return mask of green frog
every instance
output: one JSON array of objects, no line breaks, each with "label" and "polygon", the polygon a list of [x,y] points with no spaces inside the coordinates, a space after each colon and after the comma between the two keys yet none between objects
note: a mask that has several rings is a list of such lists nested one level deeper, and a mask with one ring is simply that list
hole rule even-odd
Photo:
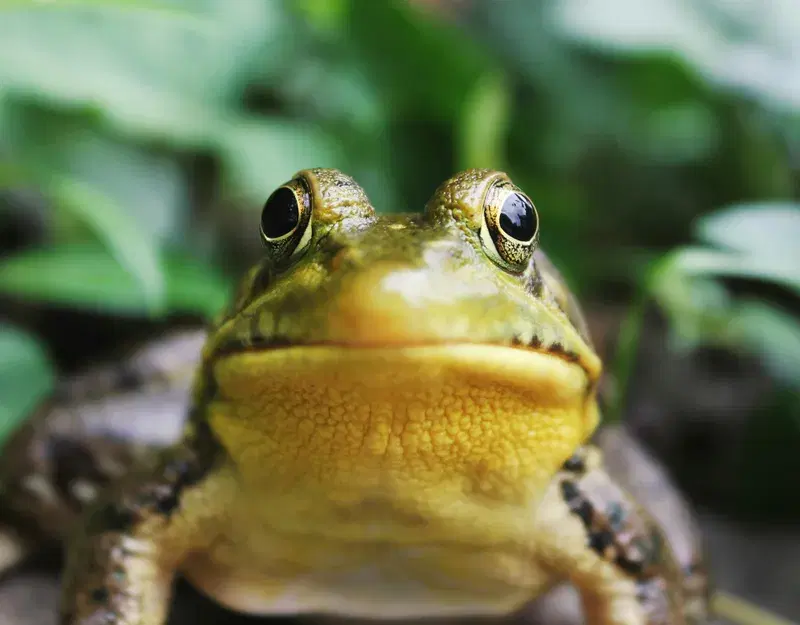
[{"label": "green frog", "polygon": [[502,172],[472,169],[443,182],[421,213],[378,216],[359,184],[336,169],[302,170],[265,200],[260,222],[264,259],[245,275],[232,302],[206,334],[180,334],[65,383],[7,443],[0,456],[0,570],[9,568],[48,539],[63,539],[68,547],[59,622],[63,625],[163,625],[170,609],[173,582],[178,573],[222,605],[251,615],[325,614],[370,619],[493,617],[512,613],[562,582],[577,588],[587,623],[594,625],[674,625],[705,620],[707,587],[695,534],[667,530],[606,468],[601,450],[591,441],[599,422],[597,391],[602,368],[581,313],[565,283],[539,247],[540,217],[531,199]]}]

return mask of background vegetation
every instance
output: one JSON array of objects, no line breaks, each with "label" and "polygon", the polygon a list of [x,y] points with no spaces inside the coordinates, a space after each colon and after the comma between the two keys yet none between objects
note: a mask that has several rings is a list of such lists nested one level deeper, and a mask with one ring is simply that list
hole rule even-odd
[{"label": "background vegetation", "polygon": [[[222,305],[238,272],[260,254],[257,226],[260,207],[270,191],[302,167],[340,167],[360,181],[380,211],[419,210],[439,182],[465,166],[504,168],[533,197],[542,216],[542,242],[586,304],[615,377],[607,396],[612,417],[637,411],[629,391],[639,368],[692,354],[709,345],[745,367],[744,379],[759,378],[767,390],[737,415],[752,442],[737,451],[736,473],[713,477],[709,492],[726,494],[716,505],[752,514],[798,518],[798,502],[783,489],[796,489],[800,435],[800,175],[800,10],[795,0],[729,3],[712,0],[411,1],[331,0],[0,0],[0,288],[4,321],[0,331],[0,437],[52,386],[56,372],[72,370],[119,344],[170,324],[208,318]],[[716,360],[708,365],[728,383],[713,392],[724,394],[737,383]],[[661,381],[674,391],[679,379]]]}]

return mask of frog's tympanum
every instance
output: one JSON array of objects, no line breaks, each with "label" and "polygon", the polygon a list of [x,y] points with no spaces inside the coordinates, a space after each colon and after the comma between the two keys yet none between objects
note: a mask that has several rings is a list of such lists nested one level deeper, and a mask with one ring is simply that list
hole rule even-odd
[{"label": "frog's tympanum", "polygon": [[[170,607],[172,583],[178,573],[220,603],[237,611],[263,615],[316,613],[373,619],[485,616],[513,613],[561,581],[571,583],[579,592],[587,622],[597,625],[683,624],[703,621],[705,601],[701,564],[692,545],[679,545],[605,469],[600,450],[589,442],[599,421],[596,393],[601,368],[577,306],[555,269],[539,249],[540,217],[531,200],[504,173],[470,169],[443,183],[421,213],[378,216],[360,186],[335,169],[302,170],[267,199],[256,231],[265,242],[264,260],[245,275],[235,298],[205,339],[189,404],[181,411],[181,339],[143,350],[121,363],[71,381],[10,439],[0,457],[3,513],[0,531],[0,568],[8,568],[46,537],[63,537],[69,546],[59,621],[64,625],[163,625]],[[152,390],[146,401],[138,398],[141,385]]]}]

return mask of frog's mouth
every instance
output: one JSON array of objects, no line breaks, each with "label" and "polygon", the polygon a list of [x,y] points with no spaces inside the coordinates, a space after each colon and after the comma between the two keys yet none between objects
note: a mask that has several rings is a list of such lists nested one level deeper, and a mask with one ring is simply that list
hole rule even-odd
[{"label": "frog's mouth", "polygon": [[234,458],[241,459],[257,473],[270,467],[293,480],[360,482],[388,472],[405,475],[411,480],[442,479],[442,475],[471,475],[473,480],[512,484],[522,476],[550,476],[578,445],[585,441],[597,425],[598,416],[592,384],[581,365],[542,351],[505,346],[461,343],[411,346],[381,346],[295,345],[230,353],[213,361],[214,397],[209,403],[209,418],[215,432]]}]

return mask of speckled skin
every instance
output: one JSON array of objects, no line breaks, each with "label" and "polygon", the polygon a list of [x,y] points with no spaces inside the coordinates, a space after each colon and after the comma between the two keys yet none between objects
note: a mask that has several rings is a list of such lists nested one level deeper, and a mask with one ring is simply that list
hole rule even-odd
[{"label": "speckled skin", "polygon": [[[116,426],[105,428],[56,402],[11,439],[0,470],[7,511],[0,567],[12,565],[39,535],[58,536],[83,507],[90,507],[71,535],[61,611],[63,625],[161,625],[169,608],[171,581],[179,571],[220,602],[239,610],[263,614],[320,612],[367,618],[491,615],[511,612],[564,579],[578,587],[590,624],[677,624],[704,620],[705,600],[694,549],[680,551],[641,507],[608,476],[596,448],[586,444],[599,422],[595,394],[600,368],[579,311],[554,268],[538,250],[525,264],[503,262],[514,241],[493,245],[484,228],[487,191],[503,174],[471,169],[442,184],[423,215],[377,217],[362,190],[349,177],[330,169],[300,172],[308,191],[309,236],[269,247],[266,260],[247,274],[230,309],[217,321],[204,346],[183,435],[171,445],[168,436],[138,446]],[[167,368],[128,365],[127,373],[157,384]],[[300,239],[309,243],[302,253],[291,253]]]}]

